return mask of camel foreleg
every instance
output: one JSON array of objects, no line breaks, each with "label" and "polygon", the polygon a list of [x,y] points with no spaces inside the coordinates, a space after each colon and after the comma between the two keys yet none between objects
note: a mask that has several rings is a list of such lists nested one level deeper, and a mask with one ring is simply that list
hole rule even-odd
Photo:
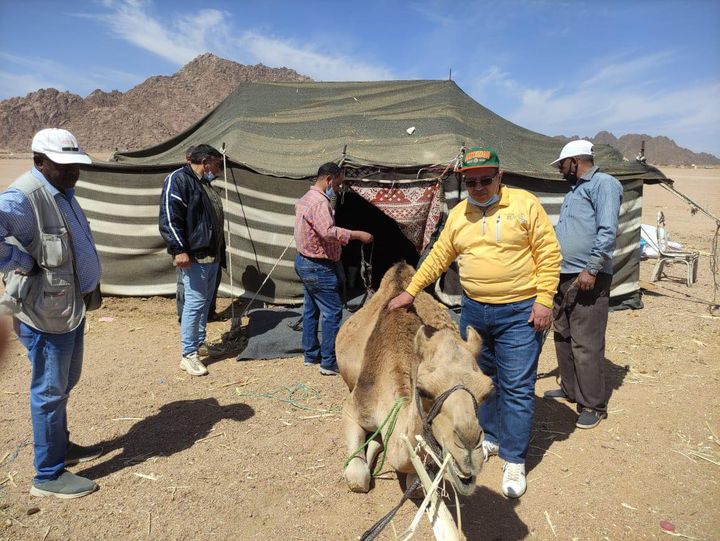
[{"label": "camel foreleg", "polygon": [[345,404],[343,419],[343,430],[349,455],[358,451],[355,455],[349,462],[345,468],[344,473],[344,477],[351,491],[365,493],[369,491],[371,478],[371,474],[368,462],[369,455],[374,452],[374,456],[378,456],[375,450],[374,440],[367,448],[358,449],[365,443],[367,436],[367,432],[356,421],[351,409]]}]

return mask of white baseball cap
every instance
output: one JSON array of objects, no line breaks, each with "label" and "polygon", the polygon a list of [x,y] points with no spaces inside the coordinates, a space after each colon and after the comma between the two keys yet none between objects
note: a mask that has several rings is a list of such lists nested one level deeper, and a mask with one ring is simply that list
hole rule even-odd
[{"label": "white baseball cap", "polygon": [[593,156],[593,145],[590,141],[582,140],[575,140],[566,144],[562,149],[558,158],[549,165],[553,165],[567,158],[579,156]]},{"label": "white baseball cap", "polygon": [[33,152],[41,153],[45,155],[54,162],[60,164],[91,164],[92,160],[79,146],[77,139],[67,130],[55,128],[48,128],[38,131],[33,138],[31,148]]}]

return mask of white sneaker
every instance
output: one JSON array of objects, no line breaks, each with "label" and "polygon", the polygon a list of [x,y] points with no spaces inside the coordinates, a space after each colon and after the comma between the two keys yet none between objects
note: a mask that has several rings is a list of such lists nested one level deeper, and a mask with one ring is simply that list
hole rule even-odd
[{"label": "white sneaker", "polygon": [[197,352],[194,352],[186,356],[183,356],[180,363],[180,368],[184,370],[189,374],[193,376],[200,376],[208,374],[207,368],[203,365],[198,356]]},{"label": "white sneaker", "polygon": [[482,445],[482,450],[485,462],[487,462],[490,456],[497,456],[499,452],[499,445],[495,443],[490,442],[486,440],[483,440]]},{"label": "white sneaker", "polygon": [[515,464],[506,462],[503,468],[502,489],[503,494],[509,498],[518,498],[525,493],[527,486],[525,472],[525,467],[524,463]]}]

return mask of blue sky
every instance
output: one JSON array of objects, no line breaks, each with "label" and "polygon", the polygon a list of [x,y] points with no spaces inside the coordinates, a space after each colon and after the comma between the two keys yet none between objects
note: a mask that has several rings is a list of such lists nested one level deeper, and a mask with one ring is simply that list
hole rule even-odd
[{"label": "blue sky", "polygon": [[171,75],[195,56],[207,52],[245,64],[261,63],[274,67],[285,66],[319,80],[446,79],[449,71],[462,89],[491,110],[518,124],[547,135],[593,135],[600,130],[668,136],[684,147],[720,155],[720,0],[556,0],[457,1],[441,0],[380,0],[332,1],[116,0],[80,1],[0,0],[0,99],[23,95],[40,88],[55,87],[85,96],[95,89],[126,91],[152,75]]}]

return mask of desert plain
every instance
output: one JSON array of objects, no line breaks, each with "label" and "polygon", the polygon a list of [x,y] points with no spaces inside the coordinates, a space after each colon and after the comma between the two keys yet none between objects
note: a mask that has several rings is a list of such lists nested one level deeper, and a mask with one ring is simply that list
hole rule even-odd
[{"label": "desert plain", "polygon": [[[83,375],[69,402],[69,425],[73,440],[85,445],[103,443],[105,456],[71,469],[98,481],[97,493],[74,501],[30,497],[33,451],[28,399],[30,366],[21,344],[13,340],[0,371],[0,540],[168,539],[354,540],[399,501],[402,491],[394,473],[382,475],[368,495],[349,493],[341,474],[346,453],[342,439],[340,409],[347,392],[341,378],[323,377],[296,358],[236,362],[233,355],[212,361],[208,377],[193,378],[178,369],[179,337],[174,298],[106,298],[102,309],[88,314]],[[556,363],[552,339],[547,340],[540,360],[535,419],[528,463],[528,492],[519,500],[508,500],[500,493],[501,463],[496,457],[484,465],[475,495],[461,500],[462,530],[469,540],[632,540],[680,538],[709,541],[720,537],[720,319],[710,314],[714,286],[710,262],[716,223],[659,186],[645,185],[642,223],[654,225],[658,209],[664,211],[672,239],[701,252],[698,283],[687,288],[682,265],[670,267],[667,278],[649,283],[654,260],[641,262],[644,309],[610,313],[605,364],[609,399],[609,417],[593,430],[577,430],[571,405],[542,400],[542,392],[555,387]],[[720,169],[661,168],[677,187],[716,215],[720,215]],[[416,505],[407,501],[380,539],[399,539],[416,512]],[[0,189],[29,167],[30,159],[4,159],[0,161]],[[231,322],[209,323],[209,339],[218,341]],[[427,520],[423,520],[414,538],[433,539]],[[219,299],[219,309],[228,308],[229,299]]]}]

